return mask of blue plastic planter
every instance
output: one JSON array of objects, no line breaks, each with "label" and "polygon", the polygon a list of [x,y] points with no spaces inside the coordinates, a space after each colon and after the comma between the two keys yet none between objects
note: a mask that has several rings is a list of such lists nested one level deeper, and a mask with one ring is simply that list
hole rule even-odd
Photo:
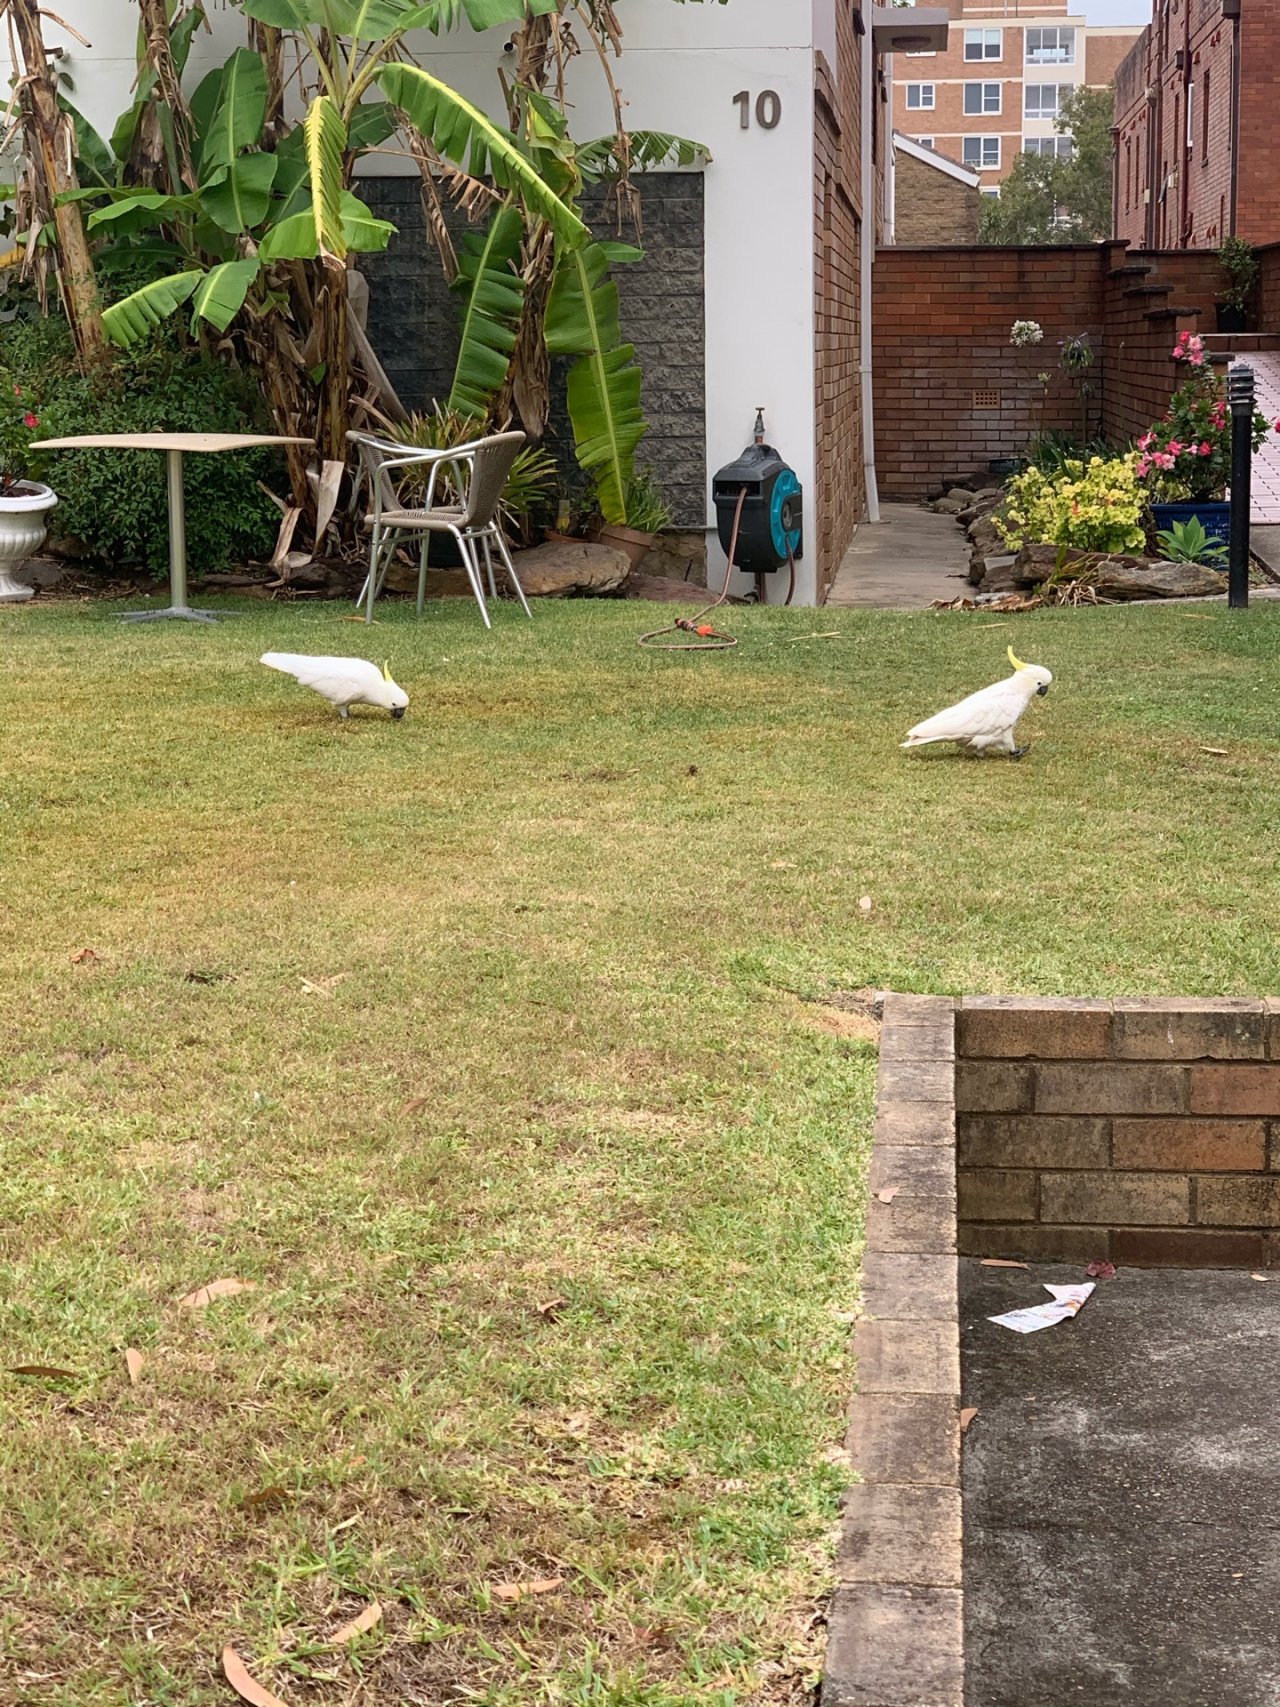
[{"label": "blue plastic planter", "polygon": [[1200,521],[1208,538],[1219,540],[1224,547],[1229,547],[1230,533],[1230,502],[1209,500],[1174,503],[1155,503],[1150,506],[1157,533],[1167,530],[1176,522],[1185,523],[1194,517]]}]

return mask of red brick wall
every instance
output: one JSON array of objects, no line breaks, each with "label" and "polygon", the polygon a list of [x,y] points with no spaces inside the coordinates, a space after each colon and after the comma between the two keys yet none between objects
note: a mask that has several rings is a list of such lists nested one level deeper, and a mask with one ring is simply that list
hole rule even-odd
[{"label": "red brick wall", "polygon": [[816,452],[818,495],[811,512],[816,518],[817,597],[820,603],[865,512],[859,347],[860,317],[859,256],[861,237],[861,54],[850,7],[837,8],[838,65],[833,69],[819,54],[815,98],[814,233]]},{"label": "red brick wall", "polygon": [[1275,52],[1280,0],[1249,0],[1242,8],[1239,42],[1240,91],[1238,182],[1233,216],[1231,178],[1232,155],[1231,88],[1236,52],[1235,25],[1223,17],[1221,0],[1157,0],[1153,21],[1118,71],[1116,81],[1117,186],[1114,232],[1134,244],[1160,248],[1215,247],[1232,231],[1262,245],[1280,239],[1280,182],[1272,160],[1271,133],[1280,87],[1280,63]]},{"label": "red brick wall", "polygon": [[[917,498],[937,489],[943,477],[983,472],[992,460],[1020,456],[1039,427],[1079,434],[1082,418],[1075,389],[1058,368],[1058,341],[1087,331],[1096,348],[1089,429],[1122,444],[1163,413],[1178,377],[1170,356],[1178,330],[1211,327],[1219,271],[1212,253],[1128,256],[1119,244],[1074,247],[885,248],[876,259],[874,307],[874,371],[877,471],[880,490],[886,498]],[[1039,347],[1018,349],[1008,341],[1012,323],[1021,318],[1038,320],[1045,332]],[[1280,254],[1276,251],[1274,292],[1280,302]],[[1035,376],[1051,373],[1047,399]]]},{"label": "red brick wall", "polygon": [[1009,998],[964,998],[956,1013],[956,1094],[959,1245],[963,1254],[1082,1262],[1096,1258],[1134,1265],[1280,1266],[1280,1004],[1258,1000],[1068,1001]]}]

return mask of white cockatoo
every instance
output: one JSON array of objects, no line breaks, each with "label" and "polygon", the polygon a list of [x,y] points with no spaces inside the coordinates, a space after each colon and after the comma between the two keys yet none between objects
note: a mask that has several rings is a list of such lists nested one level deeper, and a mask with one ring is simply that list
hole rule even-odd
[{"label": "white cockatoo", "polygon": [[912,728],[902,746],[908,748],[939,742],[954,742],[979,755],[992,750],[1019,759],[1029,748],[1015,745],[1014,730],[1033,695],[1046,695],[1053,678],[1048,669],[1020,661],[1009,646],[1007,653],[1015,674],[973,694]]},{"label": "white cockatoo", "polygon": [[388,664],[381,670],[373,663],[361,659],[268,652],[259,659],[263,665],[294,676],[298,683],[319,693],[338,709],[340,717],[347,718],[352,704],[365,704],[388,710],[394,719],[402,718],[409,703],[408,695],[391,678]]}]

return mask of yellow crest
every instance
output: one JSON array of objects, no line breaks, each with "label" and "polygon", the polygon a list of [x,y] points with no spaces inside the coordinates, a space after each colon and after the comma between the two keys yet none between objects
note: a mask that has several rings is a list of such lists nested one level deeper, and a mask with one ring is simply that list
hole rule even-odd
[{"label": "yellow crest", "polygon": [[390,671],[389,661],[385,661],[383,667],[383,672],[384,680],[389,683],[392,682],[392,677]]},{"label": "yellow crest", "polygon": [[1007,649],[1007,655],[1010,663],[1015,671],[1021,671],[1031,667],[1016,656],[1011,645]]}]

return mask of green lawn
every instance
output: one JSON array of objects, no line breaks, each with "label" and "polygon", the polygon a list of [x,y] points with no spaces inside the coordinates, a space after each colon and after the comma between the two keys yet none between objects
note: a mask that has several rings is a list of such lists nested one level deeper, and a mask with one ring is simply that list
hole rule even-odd
[{"label": "green lawn", "polygon": [[[371,635],[330,606],[252,607],[218,628],[119,625],[106,605],[0,610],[9,699],[0,784],[5,923],[0,936],[0,1342],[4,1362],[70,1369],[70,1381],[0,1374],[0,1701],[49,1707],[204,1707],[232,1699],[218,1667],[226,1643],[288,1704],[670,1707],[802,1703],[816,1670],[836,1499],[875,1054],[857,1019],[804,998],[865,985],[947,991],[1258,993],[1276,989],[1278,608],[1045,611],[1022,619],[734,610],[739,651],[673,659],[636,649],[653,607],[595,602],[501,611],[491,637],[458,600],[418,621],[389,606]],[[1008,641],[1058,676],[1023,724],[1033,750],[1021,764],[897,751],[908,725],[1003,672]],[[413,705],[402,724],[361,711],[344,727],[323,702],[255,663],[266,648],[388,656]],[[382,1621],[342,1648],[326,1638],[375,1598]],[[179,1298],[224,1276],[255,1287],[191,1310]]]}]

